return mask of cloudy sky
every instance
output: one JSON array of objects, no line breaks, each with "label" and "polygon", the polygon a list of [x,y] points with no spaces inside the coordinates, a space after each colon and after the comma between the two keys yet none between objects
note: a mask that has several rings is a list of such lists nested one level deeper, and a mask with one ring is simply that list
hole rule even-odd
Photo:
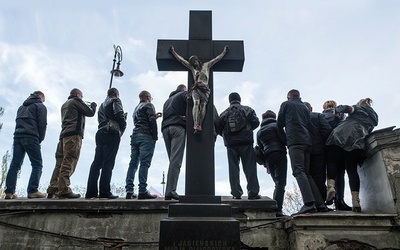
[{"label": "cloudy sky", "polygon": [[[55,162],[54,156],[60,130],[60,108],[72,88],[77,87],[83,91],[85,100],[100,103],[104,100],[109,83],[114,52],[113,45],[121,45],[123,52],[121,70],[126,74],[121,78],[114,78],[113,86],[119,89],[121,99],[129,117],[127,130],[122,139],[114,171],[112,182],[123,187],[130,154],[129,135],[133,127],[132,112],[138,101],[138,93],[144,89],[151,92],[156,110],[160,111],[169,94],[179,84],[187,82],[187,72],[159,72],[155,60],[157,39],[188,39],[189,10],[211,10],[213,22],[213,40],[244,40],[245,60],[243,72],[237,73],[218,72],[214,74],[214,98],[217,109],[221,113],[228,105],[228,94],[234,91],[241,93],[243,104],[253,107],[259,117],[268,109],[278,112],[280,104],[285,101],[288,90],[295,88],[300,90],[303,100],[312,103],[314,111],[321,112],[324,100],[333,99],[342,104],[355,104],[360,98],[371,97],[374,101],[374,108],[380,117],[378,129],[398,125],[400,70],[400,2],[395,0],[313,1],[256,0],[248,1],[218,1],[212,0],[192,1],[158,0],[146,1],[64,0],[56,1],[0,0],[0,106],[4,107],[5,113],[0,119],[3,125],[0,135],[0,155],[11,149],[17,108],[34,90],[42,90],[46,95],[46,104],[48,111],[48,125],[46,137],[42,144],[44,164],[41,186],[47,187]],[[94,138],[97,128],[97,114],[95,118],[88,118],[81,156],[76,171],[71,180],[73,186],[85,186],[95,147]],[[167,173],[168,162],[163,139],[159,130],[159,139],[149,173],[148,185],[162,192],[162,173]],[[216,194],[229,195],[229,188],[226,152],[221,136],[216,142]],[[273,182],[259,165],[259,177],[262,195],[272,196]],[[26,157],[17,188],[25,190],[30,172],[30,162]],[[183,195],[185,171],[183,166],[177,191]],[[288,189],[292,186],[293,179],[289,170],[288,179]],[[242,175],[242,186],[245,190],[246,182]]]}]

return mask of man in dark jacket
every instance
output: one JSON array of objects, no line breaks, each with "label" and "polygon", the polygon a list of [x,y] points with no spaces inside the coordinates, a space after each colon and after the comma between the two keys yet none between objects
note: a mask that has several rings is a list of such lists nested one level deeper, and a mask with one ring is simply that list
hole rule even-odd
[{"label": "man in dark jacket", "polygon": [[270,173],[273,180],[275,184],[275,189],[273,195],[273,199],[277,201],[278,209],[276,215],[279,216],[283,216],[282,208],[284,199],[285,190],[287,175],[287,164],[286,141],[286,136],[282,128],[278,128],[276,124],[276,115],[272,110],[267,110],[262,116],[262,122],[259,130],[257,134],[257,142],[258,146],[262,149],[263,153],[264,165],[268,173]]},{"label": "man in dark jacket", "polygon": [[[227,148],[228,161],[229,167],[229,176],[232,198],[235,199],[241,199],[243,192],[240,184],[239,163],[240,159],[242,162],[243,168],[247,181],[248,199],[260,199],[259,190],[259,184],[257,176],[257,168],[254,150],[253,149],[254,138],[253,137],[253,130],[257,128],[260,123],[255,111],[251,108],[240,104],[241,98],[239,94],[234,92],[229,95],[229,99],[230,107],[220,114],[220,119],[217,131],[224,139],[224,143]],[[235,128],[234,132],[229,126],[235,126],[234,121],[229,117],[236,108],[242,114],[242,118],[238,117],[236,118],[245,120],[243,128]]]},{"label": "man in dark jacket", "polygon": [[40,91],[36,91],[29,96],[19,108],[17,112],[13,146],[13,155],[9,170],[6,179],[5,199],[13,199],[17,198],[15,192],[17,181],[18,173],[21,168],[25,155],[27,153],[31,162],[32,169],[27,189],[28,198],[45,198],[46,194],[39,192],[38,189],[43,167],[40,143],[44,140],[47,124],[47,110],[43,103],[45,100],[45,95]]},{"label": "man in dark jacket", "polygon": [[165,200],[172,200],[170,199],[178,200],[179,196],[176,192],[177,184],[184,154],[186,131],[186,117],[187,95],[186,86],[182,84],[177,87],[177,89],[170,94],[163,107],[163,111],[162,132],[169,160],[169,165],[167,177],[167,183],[165,193]]},{"label": "man in dark jacket", "polygon": [[[98,112],[98,130],[96,134],[96,146],[94,159],[90,169],[87,186],[87,191],[85,197],[87,199],[95,198],[99,197],[101,199],[115,199],[119,197],[111,193],[110,184],[112,176],[112,171],[114,167],[117,153],[119,148],[120,138],[124,132],[127,126],[126,119],[126,114],[123,109],[122,103],[119,97],[119,91],[115,88],[110,88],[107,93],[107,96],[105,100],[101,105]],[[100,177],[100,181],[98,186],[99,175]]]},{"label": "man in dark jacket", "polygon": [[156,113],[154,105],[151,103],[152,99],[151,95],[148,91],[142,90],[139,95],[140,102],[135,109],[133,115],[134,128],[131,137],[131,157],[126,178],[126,184],[125,188],[127,193],[126,198],[128,199],[137,198],[134,194],[134,178],[138,169],[139,161],[140,163],[139,172],[138,199],[153,199],[157,197],[151,194],[147,189],[147,184],[148,170],[151,164],[156,142],[158,140],[156,119],[161,117],[162,113]]},{"label": "man in dark jacket", "polygon": [[312,112],[312,107],[310,103],[304,102],[310,112],[310,119],[309,130],[312,142],[312,148],[310,158],[310,173],[323,199],[326,200],[326,184],[325,186],[326,178],[326,158],[325,145],[326,141],[332,130],[330,125],[324,114]]},{"label": "man in dark jacket", "polygon": [[50,184],[47,190],[48,198],[53,198],[57,195],[60,199],[67,198],[79,198],[80,194],[73,193],[70,187],[70,178],[74,172],[79,159],[83,136],[84,136],[85,122],[85,116],[93,117],[96,111],[97,104],[94,102],[90,103],[90,106],[82,100],[83,96],[82,92],[79,89],[75,88],[71,90],[67,101],[62,105],[61,110],[62,127],[56,152],[56,163],[50,182]]},{"label": "man in dark jacket", "polygon": [[310,115],[308,109],[301,100],[299,91],[294,89],[293,89],[288,92],[287,97],[288,100],[282,103],[278,114],[277,125],[281,128],[285,128],[287,142],[293,175],[296,179],[303,199],[304,205],[296,214],[298,214],[321,211],[328,211],[328,208],[324,204],[324,202],[312,177],[311,177],[309,169],[310,165],[310,156],[312,148],[312,142],[310,134],[308,130]]}]

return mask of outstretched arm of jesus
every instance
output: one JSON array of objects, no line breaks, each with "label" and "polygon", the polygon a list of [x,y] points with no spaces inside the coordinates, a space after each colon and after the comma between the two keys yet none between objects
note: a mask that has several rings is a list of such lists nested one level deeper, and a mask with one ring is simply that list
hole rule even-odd
[{"label": "outstretched arm of jesus", "polygon": [[229,50],[229,46],[227,44],[224,48],[224,49],[221,54],[220,54],[216,57],[208,62],[209,66],[208,64],[209,68],[210,68],[216,63],[220,61],[225,55]]},{"label": "outstretched arm of jesus", "polygon": [[180,62],[186,67],[191,70],[192,68],[191,64],[176,52],[173,46],[170,46],[169,52]]}]

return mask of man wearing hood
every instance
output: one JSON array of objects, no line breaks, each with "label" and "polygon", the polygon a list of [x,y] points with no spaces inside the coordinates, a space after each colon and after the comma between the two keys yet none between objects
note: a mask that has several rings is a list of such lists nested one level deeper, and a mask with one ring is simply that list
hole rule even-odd
[{"label": "man wearing hood", "polygon": [[182,84],[177,87],[177,89],[170,94],[163,107],[163,111],[162,132],[169,160],[169,165],[167,177],[167,182],[165,194],[165,200],[172,200],[170,199],[178,200],[179,197],[176,191],[179,175],[184,153],[186,132],[186,123],[187,89],[185,85]]},{"label": "man wearing hood", "polygon": [[41,147],[40,143],[44,140],[47,126],[47,110],[43,103],[45,100],[45,95],[40,91],[35,91],[24,101],[23,105],[18,108],[16,119],[16,125],[14,134],[13,151],[13,155],[9,170],[6,179],[5,199],[13,199],[17,198],[15,192],[18,174],[26,154],[28,154],[31,163],[32,169],[27,189],[28,198],[45,198],[47,195],[38,191],[39,184],[42,173],[43,164],[42,163]]}]

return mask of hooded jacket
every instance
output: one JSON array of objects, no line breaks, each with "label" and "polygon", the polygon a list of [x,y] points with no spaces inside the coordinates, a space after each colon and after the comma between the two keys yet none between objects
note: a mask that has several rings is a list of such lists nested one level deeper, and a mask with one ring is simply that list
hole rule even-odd
[{"label": "hooded jacket", "polygon": [[46,131],[47,123],[47,109],[42,102],[39,96],[32,94],[24,101],[23,106],[20,106],[17,112],[16,121],[16,125],[14,134],[14,138],[25,138],[23,137],[37,138],[41,142],[44,140]]},{"label": "hooded jacket", "polygon": [[85,124],[85,116],[93,117],[96,111],[96,104],[92,102],[90,108],[82,99],[75,96],[69,96],[67,101],[63,104],[61,108],[62,128],[60,135],[60,139],[66,137],[75,135],[79,135],[83,138],[84,134]]},{"label": "hooded jacket", "polygon": [[[259,126],[260,122],[254,110],[247,106],[241,105],[238,100],[234,100],[230,102],[230,107],[225,110],[225,111],[221,113],[219,122],[218,124],[217,133],[221,135],[224,139],[224,143],[226,147],[252,144],[254,143],[253,130]],[[233,134],[228,133],[225,128],[229,114],[229,110],[230,110],[232,106],[237,106],[241,110],[242,110],[246,118],[247,124],[245,128],[237,133]]]}]

